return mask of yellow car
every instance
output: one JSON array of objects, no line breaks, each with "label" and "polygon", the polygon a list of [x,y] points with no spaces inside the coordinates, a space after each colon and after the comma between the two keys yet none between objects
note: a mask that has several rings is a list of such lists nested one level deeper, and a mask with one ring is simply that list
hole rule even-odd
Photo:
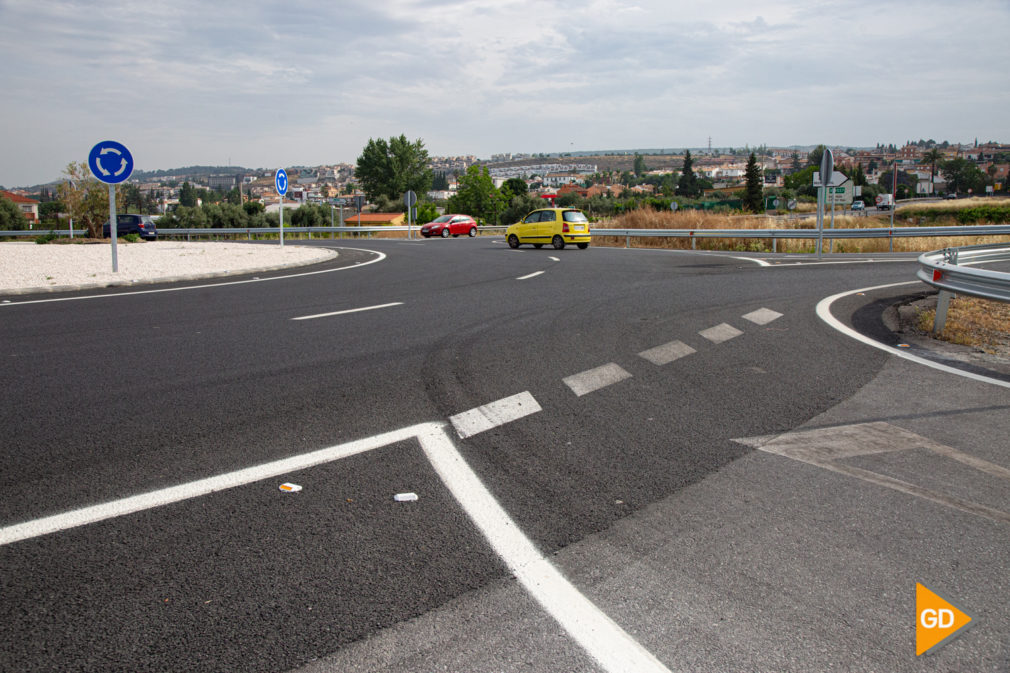
[{"label": "yellow car", "polygon": [[573,243],[581,249],[586,249],[590,242],[589,220],[581,211],[571,208],[547,208],[532,211],[519,222],[512,225],[505,232],[506,240],[511,248],[518,248],[521,244],[530,243],[537,249],[548,243],[558,250],[563,249],[566,244]]}]

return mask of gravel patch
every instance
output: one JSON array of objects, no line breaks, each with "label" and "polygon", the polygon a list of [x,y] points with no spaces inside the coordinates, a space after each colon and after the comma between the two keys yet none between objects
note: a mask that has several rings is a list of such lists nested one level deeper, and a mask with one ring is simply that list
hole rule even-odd
[{"label": "gravel patch", "polygon": [[272,270],[321,262],[337,256],[335,251],[323,248],[306,246],[203,242],[154,241],[117,244],[118,273],[112,273],[111,243],[81,244],[37,244],[33,242],[0,242],[0,293],[15,294],[200,278]]}]

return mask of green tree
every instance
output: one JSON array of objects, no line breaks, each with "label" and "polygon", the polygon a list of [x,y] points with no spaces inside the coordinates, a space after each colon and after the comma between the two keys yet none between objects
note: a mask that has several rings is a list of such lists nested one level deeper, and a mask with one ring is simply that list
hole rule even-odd
[{"label": "green tree", "polygon": [[813,177],[813,173],[817,171],[818,167],[812,166],[808,166],[800,171],[784,177],[784,184],[787,189],[795,191],[799,196],[816,196],[816,188],[812,186]]},{"label": "green tree", "polygon": [[851,178],[855,186],[865,186],[867,183],[866,177],[861,164],[857,162],[852,172]]},{"label": "green tree", "polygon": [[802,170],[802,166],[800,162],[799,154],[796,152],[791,153],[791,165],[790,172],[794,173]]},{"label": "green tree", "polygon": [[195,207],[197,204],[197,196],[196,191],[188,181],[185,181],[180,189],[179,196],[179,205],[189,208]]},{"label": "green tree", "polygon": [[815,166],[819,169],[825,150],[827,149],[825,145],[821,144],[816,147],[808,154],[807,161],[807,166]]},{"label": "green tree", "polygon": [[[109,218],[109,202],[108,187],[93,177],[87,162],[71,162],[64,171],[65,181],[59,184],[58,189],[61,199],[66,205],[68,214],[75,220],[75,230],[79,227],[87,230],[89,238],[100,238],[102,234],[102,226]],[[125,212],[125,203],[123,190],[117,188],[116,193],[117,213]]]},{"label": "green tree", "polygon": [[249,200],[242,204],[242,207],[246,214],[251,217],[265,212],[265,206],[261,201],[255,200]]},{"label": "green tree", "polygon": [[417,206],[417,215],[415,224],[422,225],[430,222],[439,216],[438,210],[434,203],[428,202],[420,202]]},{"label": "green tree", "polygon": [[500,191],[506,203],[509,203],[516,196],[522,196],[528,194],[528,186],[523,178],[515,177],[507,179],[501,186]]},{"label": "green tree", "polygon": [[700,196],[702,191],[698,178],[695,174],[693,168],[693,160],[689,150],[686,150],[683,166],[676,191],[676,195],[691,198],[696,198]]},{"label": "green tree", "polygon": [[640,154],[636,153],[633,166],[634,173],[636,177],[642,177],[648,170],[644,158]]},{"label": "green tree", "polygon": [[356,163],[355,176],[369,200],[377,199],[380,195],[384,195],[392,201],[400,199],[409,189],[421,195],[430,190],[433,180],[432,170],[428,167],[429,157],[422,140],[408,141],[404,134],[398,137],[390,138],[388,142],[383,139],[370,139]]},{"label": "green tree", "polygon": [[28,221],[18,205],[4,195],[0,195],[0,230],[10,231],[17,230],[26,230],[30,227]]},{"label": "green tree", "polygon": [[743,203],[744,209],[757,213],[764,211],[763,194],[763,181],[761,169],[757,162],[756,157],[753,151],[749,157],[745,173],[746,179],[746,188]]},{"label": "green tree", "polygon": [[544,207],[545,201],[539,198],[528,194],[513,197],[508,203],[502,215],[502,220],[507,224],[515,223],[522,219],[527,214],[534,210]]},{"label": "green tree", "polygon": [[986,176],[974,163],[960,157],[943,163],[941,167],[941,171],[947,182],[947,190],[952,193],[972,191],[976,193],[983,193],[986,182]]},{"label": "green tree", "polygon": [[937,171],[937,165],[942,159],[944,155],[940,150],[935,147],[933,147],[925,152],[922,157],[922,161],[929,164],[931,169],[930,178],[931,189],[930,192],[934,192],[933,188],[932,188]]},{"label": "green tree", "polygon": [[446,191],[449,187],[448,177],[444,171],[440,171],[433,174],[433,177],[431,189],[435,191]]},{"label": "green tree", "polygon": [[468,167],[466,173],[458,178],[458,184],[457,193],[448,200],[448,210],[455,213],[468,214],[489,223],[497,223],[499,217],[505,208],[505,202],[501,194],[494,184],[487,168],[474,165]]}]

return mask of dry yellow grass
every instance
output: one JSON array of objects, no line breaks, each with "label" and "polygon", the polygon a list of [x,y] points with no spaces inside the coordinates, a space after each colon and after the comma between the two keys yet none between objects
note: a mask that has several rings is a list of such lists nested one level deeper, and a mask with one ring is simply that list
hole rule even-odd
[{"label": "dry yellow grass", "polygon": [[[957,297],[952,300],[949,306],[945,328],[937,338],[953,343],[971,346],[989,353],[1010,354],[1010,304],[983,299],[968,297]],[[935,310],[927,310],[919,315],[918,328],[924,332],[932,332],[935,316]]]},{"label": "dry yellow grass", "polygon": [[935,210],[942,210],[954,212],[971,207],[987,205],[990,206],[1010,206],[1010,199],[1005,198],[983,197],[975,197],[966,199],[948,200],[929,202],[918,202],[914,201],[898,205],[896,209],[896,214],[900,214],[903,209],[907,209],[925,207]]},{"label": "dry yellow grass", "polygon": [[[787,220],[773,217],[718,213],[694,210],[681,210],[676,212],[658,211],[646,208],[636,210],[594,225],[594,228],[662,229],[814,229],[816,224],[813,218]],[[1005,242],[1005,237],[924,237],[920,238],[894,238],[893,252],[923,252],[956,246]],[[695,249],[770,252],[774,249],[772,239],[735,238],[731,239],[696,238]],[[834,252],[874,254],[892,250],[890,241],[886,238],[864,239],[835,239]],[[657,237],[631,237],[631,247],[644,248],[693,249],[690,238]],[[876,228],[890,226],[889,216],[877,216],[871,217],[835,214],[834,228]],[[816,241],[809,239],[779,239],[774,247],[776,251],[782,253],[811,253],[816,251]],[[624,247],[627,241],[624,237],[594,236],[593,245]],[[830,215],[825,216],[825,251],[829,251],[830,228]],[[895,228],[910,224],[896,219]],[[982,202],[993,203],[992,199]]]}]

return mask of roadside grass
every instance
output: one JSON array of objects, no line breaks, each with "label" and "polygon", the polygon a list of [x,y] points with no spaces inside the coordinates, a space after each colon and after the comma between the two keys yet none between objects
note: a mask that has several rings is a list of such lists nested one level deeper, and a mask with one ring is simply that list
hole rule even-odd
[{"label": "roadside grass", "polygon": [[[977,348],[987,353],[1006,355],[1010,354],[1010,304],[984,299],[968,297],[957,297],[951,300],[944,329],[937,337],[941,340]],[[920,312],[916,327],[923,332],[932,333],[935,318],[935,308]]]}]

